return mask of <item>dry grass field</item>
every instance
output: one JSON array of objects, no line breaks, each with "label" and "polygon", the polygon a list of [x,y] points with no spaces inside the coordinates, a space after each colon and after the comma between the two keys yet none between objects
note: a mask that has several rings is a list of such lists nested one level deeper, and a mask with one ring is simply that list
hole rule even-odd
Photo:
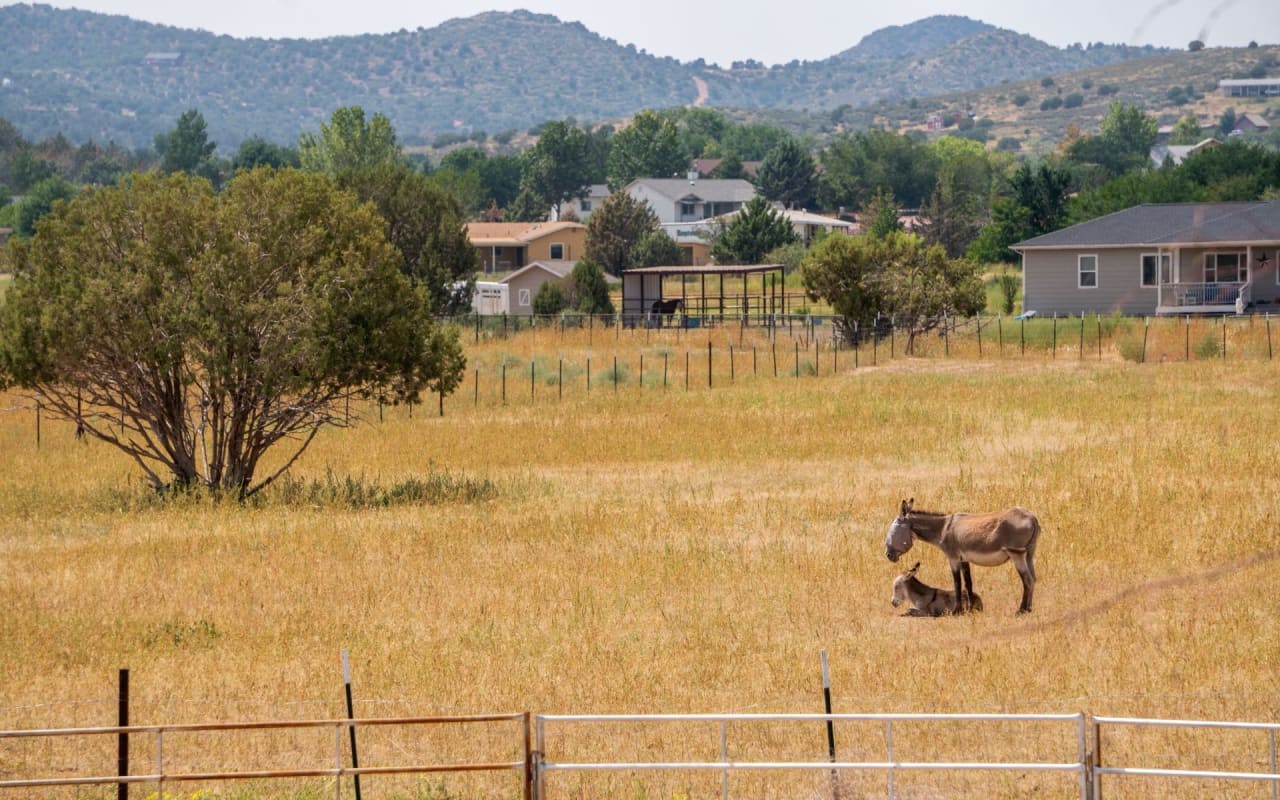
[{"label": "dry grass field", "polygon": [[[1142,365],[1121,357],[1111,339],[1101,357],[1043,350],[1000,360],[968,339],[947,344],[968,357],[939,358],[936,336],[917,358],[822,357],[795,377],[787,338],[779,378],[759,362],[770,345],[752,335],[738,341],[733,383],[721,354],[708,390],[703,338],[643,339],[637,334],[530,332],[468,346],[485,377],[478,393],[472,375],[438,417],[432,408],[363,409],[364,425],[323,434],[295,468],[290,486],[247,508],[192,498],[153,502],[129,462],[99,443],[75,441],[70,424],[45,422],[36,448],[34,412],[18,393],[0,394],[0,729],[113,725],[117,668],[131,668],[133,724],[335,718],[344,714],[339,651],[350,648],[358,717],[524,711],[553,714],[822,712],[819,651],[828,650],[835,712],[1040,712],[1273,721],[1279,716],[1280,597],[1272,589],[1280,562],[1280,369],[1257,343],[1230,347],[1240,358],[1181,361],[1183,336],[1175,325]],[[1042,521],[1035,613],[1015,617],[1021,587],[1011,566],[974,570],[986,613],[939,619],[903,619],[888,603],[897,566],[885,560],[882,541],[900,499],[913,495],[918,507],[949,511],[1026,506]],[[1072,760],[1075,741],[1032,726],[903,726],[894,730],[897,760]],[[568,728],[548,757],[565,761],[716,758],[720,732],[713,726],[615,727],[585,735]],[[1107,742],[1108,754],[1158,767],[1267,770],[1265,734],[1134,734]],[[251,739],[176,737],[163,743],[173,770],[333,763],[333,739],[299,734]],[[899,798],[1077,796],[1074,778],[1050,773],[918,773],[896,775]],[[552,774],[551,797],[719,798],[719,773]],[[0,779],[115,773],[110,742],[69,747],[0,742]],[[827,742],[821,725],[734,726],[728,747],[739,759],[824,760]],[[361,759],[515,758],[511,729],[426,743],[370,737]],[[518,797],[514,777],[473,775],[413,784],[367,781],[366,797]],[[732,776],[733,797],[830,797],[828,776],[791,772]],[[332,783],[168,785],[165,797],[333,797]],[[1268,796],[1265,785],[1115,780],[1106,796]],[[839,755],[848,760],[884,760],[884,729],[842,723],[836,730]],[[461,488],[426,502],[359,502],[358,494],[419,479]],[[921,543],[903,559],[936,586],[949,581],[942,554]],[[843,797],[885,797],[885,774],[845,774]],[[505,406],[492,375],[502,361],[512,364]],[[146,771],[155,744],[136,742],[135,771]],[[587,352],[600,370],[584,390]],[[569,364],[562,397],[556,390],[561,357]],[[104,797],[109,792],[83,789],[61,796]]]}]

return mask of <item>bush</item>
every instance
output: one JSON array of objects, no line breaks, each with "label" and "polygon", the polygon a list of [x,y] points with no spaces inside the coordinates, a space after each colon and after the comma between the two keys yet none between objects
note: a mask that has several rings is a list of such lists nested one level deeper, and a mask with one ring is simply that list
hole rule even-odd
[{"label": "bush", "polygon": [[1066,108],[1074,108],[1079,107],[1083,104],[1084,98],[1082,94],[1078,93],[1073,93],[1067,95],[1063,100],[1063,106]]},{"label": "bush", "polygon": [[1105,84],[1099,84],[1097,91],[1098,96],[1103,97],[1116,94],[1119,91],[1117,86]]},{"label": "bush", "polygon": [[1211,330],[1197,340],[1194,347],[1194,352],[1197,358],[1201,360],[1208,360],[1221,357],[1222,351],[1222,342],[1220,336],[1216,331]]},{"label": "bush", "polygon": [[1054,110],[1060,108],[1063,104],[1063,98],[1056,96],[1043,100],[1040,106],[1040,110],[1045,111]]},{"label": "bush", "polygon": [[1020,92],[1013,96],[1012,102],[1019,107],[1024,106],[1031,99],[1029,95],[1023,92]]}]

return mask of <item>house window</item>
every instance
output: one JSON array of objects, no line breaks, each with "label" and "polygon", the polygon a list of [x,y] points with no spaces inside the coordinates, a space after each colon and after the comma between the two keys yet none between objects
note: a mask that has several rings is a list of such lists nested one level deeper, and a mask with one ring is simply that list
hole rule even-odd
[{"label": "house window", "polygon": [[681,212],[683,216],[693,216],[695,213],[696,205],[692,203],[681,203]]},{"label": "house window", "polygon": [[1078,288],[1098,288],[1098,257],[1095,255],[1080,255],[1078,258]]},{"label": "house window", "polygon": [[1154,288],[1161,284],[1172,283],[1171,254],[1165,253],[1158,254],[1154,253],[1141,255],[1141,287]]},{"label": "house window", "polygon": [[1237,252],[1229,253],[1205,253],[1204,270],[1204,279],[1206,283],[1229,282],[1247,282],[1249,269],[1245,254]]},{"label": "house window", "polygon": [[552,243],[549,248],[551,260],[564,260],[564,245],[561,243]]},{"label": "house window", "polygon": [[518,291],[518,304],[524,307],[531,306],[531,289],[523,288]]},{"label": "house window", "polygon": [[592,209],[592,201],[584,199],[580,201],[580,210],[585,213],[586,212],[590,212]]}]

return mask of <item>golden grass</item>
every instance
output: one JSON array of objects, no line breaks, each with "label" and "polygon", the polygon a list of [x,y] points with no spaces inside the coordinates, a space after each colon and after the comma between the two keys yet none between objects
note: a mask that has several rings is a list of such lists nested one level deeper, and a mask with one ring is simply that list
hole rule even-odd
[{"label": "golden grass", "polygon": [[[1269,588],[1277,561],[1280,370],[1263,356],[1131,364],[1108,341],[1105,355],[976,357],[976,341],[956,339],[957,356],[898,357],[855,369],[846,351],[834,376],[823,350],[817,376],[792,377],[792,340],[780,339],[787,370],[728,373],[726,345],[762,356],[772,346],[753,332],[715,331],[714,389],[706,389],[706,331],[699,334],[543,330],[469,347],[483,373],[479,402],[470,377],[439,419],[433,408],[363,409],[367,424],[323,434],[293,470],[301,481],[335,476],[385,484],[439,472],[493,483],[496,499],[354,510],[327,504],[216,505],[197,499],[137,510],[145,492],[129,462],[100,444],[74,441],[70,425],[44,422],[37,450],[33,414],[17,394],[0,395],[0,605],[0,729],[113,724],[116,668],[132,669],[134,724],[342,717],[340,649],[351,648],[358,714],[821,712],[819,650],[829,651],[836,712],[1063,712],[1268,721],[1280,714],[1274,664],[1280,649],[1280,602]],[[910,495],[925,508],[980,511],[1019,503],[1037,512],[1043,524],[1035,614],[1014,617],[1021,587],[1011,567],[975,571],[988,612],[959,619],[901,619],[888,603],[893,575],[882,542],[899,500]],[[904,726],[894,734],[897,759],[1074,759],[1073,740],[1038,730],[947,726],[931,744],[929,729]],[[1108,742],[1108,755],[1188,768],[1265,769],[1265,736],[1223,747],[1223,737],[1131,735]],[[718,729],[661,727],[584,737],[564,729],[559,759],[716,757]],[[898,774],[901,796],[1074,796],[1073,778],[1043,774]],[[719,774],[553,775],[554,796],[718,797]],[[743,757],[825,759],[825,735],[818,725],[733,730],[730,746]],[[105,745],[74,754],[0,745],[0,780],[36,773],[105,773],[115,766]],[[733,775],[748,796],[823,797],[826,774]],[[176,766],[258,762],[249,744],[201,739],[201,746],[165,742]],[[557,400],[555,361],[611,360],[616,349],[628,372],[615,393],[608,374],[586,392],[584,370]],[[848,724],[836,729],[842,758],[882,760],[883,730]],[[460,797],[516,796],[513,778],[445,778]],[[266,741],[267,759],[298,752],[327,766],[333,746],[278,737]],[[514,735],[441,740],[422,760],[487,744],[513,758]],[[907,556],[935,586],[950,580],[941,553],[920,544]],[[885,775],[846,776],[847,796],[883,795]],[[637,383],[640,350],[650,371],[667,351],[670,383]],[[496,376],[504,355],[521,370],[502,406]],[[1145,794],[1185,794],[1190,784],[1134,783]],[[529,399],[529,358],[551,363],[536,379]],[[1213,783],[1213,795],[1258,788]],[[693,363],[690,391],[684,391],[686,348]],[[152,745],[135,744],[141,771]]]}]

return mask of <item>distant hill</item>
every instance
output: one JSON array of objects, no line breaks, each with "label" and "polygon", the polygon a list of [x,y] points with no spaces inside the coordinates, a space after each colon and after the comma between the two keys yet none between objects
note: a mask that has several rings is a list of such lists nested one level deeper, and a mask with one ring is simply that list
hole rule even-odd
[{"label": "distant hill", "polygon": [[582,121],[619,119],[639,110],[693,103],[705,86],[707,106],[746,109],[827,110],[943,94],[1156,55],[1156,49],[1097,45],[1059,49],[1027,36],[962,17],[935,17],[875,32],[850,49],[824,60],[768,66],[750,61],[722,69],[699,60],[689,63],[655,56],[551,16],[527,12],[487,13],[414,31],[312,40],[242,39],[146,23],[119,16],[24,4],[0,7],[0,113],[33,139],[62,133],[74,141],[113,141],[131,147],[150,145],[156,133],[170,129],[185,109],[199,108],[223,154],[253,134],[291,144],[303,130],[314,130],[339,106],[357,104],[389,116],[405,143],[427,143],[443,133],[523,129],[549,119],[572,116]]}]

